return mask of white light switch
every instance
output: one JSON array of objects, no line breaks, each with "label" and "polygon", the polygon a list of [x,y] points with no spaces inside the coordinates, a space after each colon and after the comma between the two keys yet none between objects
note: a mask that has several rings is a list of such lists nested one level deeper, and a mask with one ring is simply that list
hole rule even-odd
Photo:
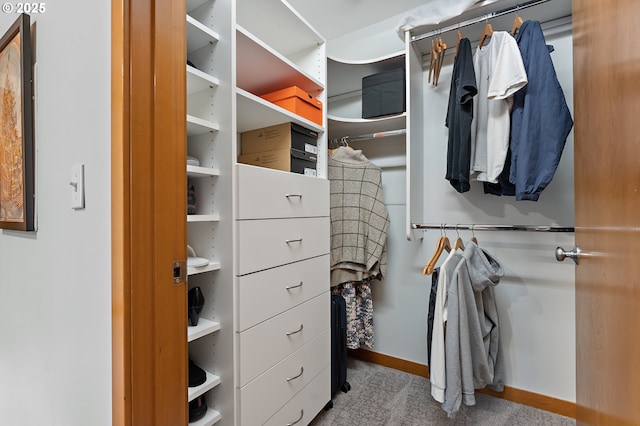
[{"label": "white light switch", "polygon": [[71,193],[71,207],[74,209],[82,209],[85,207],[84,196],[84,164],[77,164],[72,167],[71,172],[71,179],[70,184],[72,192]]}]

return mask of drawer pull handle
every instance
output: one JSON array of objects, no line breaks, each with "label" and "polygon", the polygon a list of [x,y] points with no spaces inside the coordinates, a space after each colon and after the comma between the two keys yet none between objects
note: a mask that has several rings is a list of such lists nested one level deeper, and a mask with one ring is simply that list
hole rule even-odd
[{"label": "drawer pull handle", "polygon": [[292,336],[290,335],[296,334],[302,331],[303,329],[303,324],[300,324],[300,326],[298,330],[291,332],[287,332],[286,335],[288,336]]},{"label": "drawer pull handle", "polygon": [[289,199],[290,198],[297,198],[302,199],[303,195],[301,194],[285,194],[285,197]]},{"label": "drawer pull handle", "polygon": [[296,285],[288,286],[284,289],[289,290],[301,287],[303,285],[303,281],[300,281],[300,283]]},{"label": "drawer pull handle", "polygon": [[299,238],[295,239],[289,239],[285,240],[285,243],[288,244],[296,242],[298,242],[302,243],[303,239],[304,238]]},{"label": "drawer pull handle", "polygon": [[300,416],[296,421],[289,423],[286,424],[286,426],[292,426],[300,422],[304,416],[304,411],[305,410],[301,409]]},{"label": "drawer pull handle", "polygon": [[291,381],[296,379],[302,376],[303,372],[304,372],[304,368],[302,367],[301,366],[300,373],[295,376],[286,378],[286,381]]}]

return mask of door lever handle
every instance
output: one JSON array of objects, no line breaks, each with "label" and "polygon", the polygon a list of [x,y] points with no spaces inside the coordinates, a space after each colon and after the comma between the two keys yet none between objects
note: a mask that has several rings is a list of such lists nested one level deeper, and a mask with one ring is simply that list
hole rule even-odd
[{"label": "door lever handle", "polygon": [[555,256],[557,261],[564,261],[566,257],[572,259],[577,266],[579,263],[579,258],[581,251],[577,246],[573,246],[575,247],[569,251],[565,251],[562,247],[557,247],[555,252]]}]

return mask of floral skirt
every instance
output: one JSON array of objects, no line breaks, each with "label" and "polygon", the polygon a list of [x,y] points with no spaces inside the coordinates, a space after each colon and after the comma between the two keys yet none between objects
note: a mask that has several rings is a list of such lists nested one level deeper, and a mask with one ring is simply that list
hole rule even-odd
[{"label": "floral skirt", "polygon": [[345,282],[332,288],[332,293],[342,295],[346,302],[347,334],[347,347],[350,349],[356,349],[362,346],[372,348],[374,341],[373,314],[373,305],[371,292],[370,281]]}]

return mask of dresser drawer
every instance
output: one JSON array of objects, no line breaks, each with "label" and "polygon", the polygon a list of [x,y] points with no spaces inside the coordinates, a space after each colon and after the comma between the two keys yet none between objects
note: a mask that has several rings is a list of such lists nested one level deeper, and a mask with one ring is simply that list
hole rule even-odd
[{"label": "dresser drawer", "polygon": [[331,400],[331,377],[330,366],[328,366],[317,376],[302,390],[264,424],[266,426],[300,425],[301,426],[308,425],[314,418],[325,406]]},{"label": "dresser drawer", "polygon": [[278,218],[324,216],[329,216],[329,182],[325,179],[312,177],[258,167],[242,165],[238,165],[238,219]]},{"label": "dresser drawer", "polygon": [[280,219],[238,221],[238,237],[239,245],[238,268],[238,276],[274,267],[329,253],[330,236],[329,217],[319,217],[317,218]]},{"label": "dresser drawer", "polygon": [[[277,364],[255,380],[240,389],[240,425],[257,425],[262,424],[309,384],[323,371],[327,374],[330,361],[330,329],[326,330],[301,348]],[[330,381],[326,387],[325,403],[330,400]]]},{"label": "dresser drawer", "polygon": [[286,311],[308,300],[321,294],[329,289],[329,275],[330,267],[329,254],[243,276],[238,278],[238,331],[243,331],[282,312]]},{"label": "dresser drawer", "polygon": [[330,297],[328,291],[292,309],[274,317],[243,332],[239,333],[239,385],[242,387],[330,327]]}]

